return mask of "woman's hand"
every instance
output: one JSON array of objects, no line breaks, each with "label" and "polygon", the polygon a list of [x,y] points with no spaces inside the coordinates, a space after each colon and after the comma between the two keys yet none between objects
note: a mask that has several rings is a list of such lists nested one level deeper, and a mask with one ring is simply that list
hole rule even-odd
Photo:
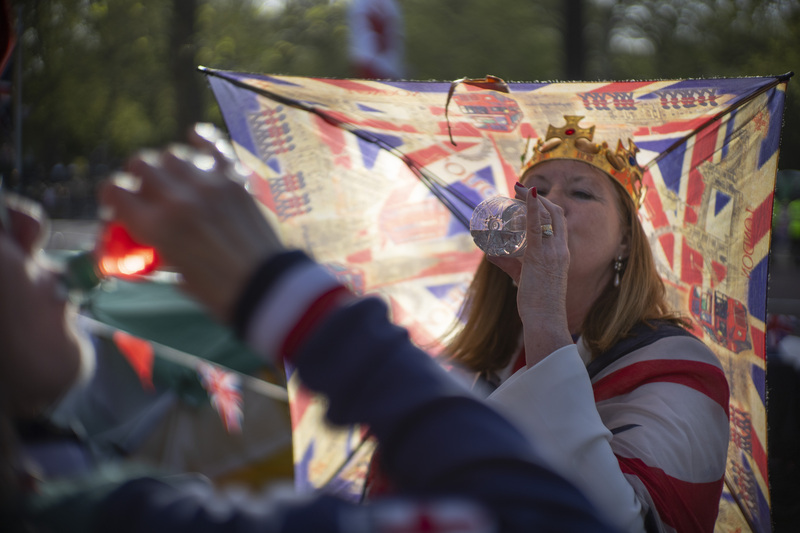
[{"label": "woman's hand", "polygon": [[[230,321],[233,308],[241,290],[260,263],[270,256],[285,250],[254,200],[241,183],[241,175],[237,173],[232,151],[217,131],[207,125],[198,125],[190,136],[191,146],[174,146],[162,152],[144,152],[130,159],[127,170],[136,179],[108,181],[100,190],[101,203],[113,210],[113,217],[124,225],[135,239],[157,249],[164,262],[183,276],[183,288],[208,307],[212,313],[225,322]],[[132,186],[124,181],[138,182]]]},{"label": "woman's hand", "polygon": [[525,201],[527,209],[527,243],[524,255],[520,258],[490,258],[490,260],[512,277],[518,285],[517,304],[524,328],[526,359],[530,367],[557,349],[572,342],[567,322],[566,305],[567,275],[569,264],[566,221],[562,209],[545,198],[537,196],[535,188],[529,189],[517,184],[515,190],[517,199]]}]

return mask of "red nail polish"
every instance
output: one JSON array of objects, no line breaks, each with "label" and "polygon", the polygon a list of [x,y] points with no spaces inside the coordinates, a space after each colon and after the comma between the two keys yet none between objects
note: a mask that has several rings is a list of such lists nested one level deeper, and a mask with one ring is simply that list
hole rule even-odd
[{"label": "red nail polish", "polygon": [[515,183],[515,187],[525,188],[525,186],[519,182],[518,181]]},{"label": "red nail polish", "polygon": [[530,188],[531,194],[535,199],[537,196],[537,190],[535,186],[534,186]]}]

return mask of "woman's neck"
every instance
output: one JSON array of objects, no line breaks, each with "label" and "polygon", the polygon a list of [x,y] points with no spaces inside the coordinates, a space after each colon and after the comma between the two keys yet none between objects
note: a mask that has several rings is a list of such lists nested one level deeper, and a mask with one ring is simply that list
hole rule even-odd
[{"label": "woman's neck", "polygon": [[586,283],[574,282],[571,278],[568,284],[566,298],[566,307],[568,328],[571,335],[579,335],[583,324],[591,309],[610,281],[610,277],[603,276],[603,279],[595,280],[590,283]]}]

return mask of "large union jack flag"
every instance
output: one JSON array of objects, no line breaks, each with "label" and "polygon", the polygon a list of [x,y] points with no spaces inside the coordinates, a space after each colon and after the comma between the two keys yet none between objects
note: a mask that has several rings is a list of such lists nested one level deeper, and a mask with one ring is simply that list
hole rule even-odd
[{"label": "large union jack flag", "polygon": [[[466,227],[473,208],[485,197],[511,194],[526,143],[545,135],[549,124],[563,124],[563,115],[581,115],[583,125],[596,125],[595,140],[633,139],[641,149],[637,161],[646,168],[646,195],[640,214],[673,305],[693,319],[695,331],[720,357],[731,386],[731,430],[726,485],[717,526],[721,530],[770,531],[766,441],[765,378],[766,295],[772,207],[787,76],[741,78],[567,83],[504,83],[498,79],[463,80],[459,83],[322,79],[236,73],[205,69],[241,161],[254,171],[251,190],[288,244],[307,250],[359,293],[379,293],[389,302],[394,321],[408,328],[414,341],[435,353],[441,348],[439,340],[456,318],[465,289],[480,257]],[[290,377],[297,483],[303,487],[336,487],[357,497],[371,448],[363,428],[320,429],[324,400],[309,395]]]}]

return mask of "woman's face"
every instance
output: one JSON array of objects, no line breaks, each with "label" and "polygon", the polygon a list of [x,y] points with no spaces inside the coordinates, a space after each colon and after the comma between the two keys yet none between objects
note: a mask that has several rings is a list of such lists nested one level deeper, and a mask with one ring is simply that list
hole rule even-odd
[{"label": "woman's face", "polygon": [[85,354],[82,350],[84,343],[74,328],[74,310],[67,304],[64,292],[59,290],[55,275],[36,260],[41,233],[41,220],[37,214],[24,209],[13,208],[9,210],[10,227],[0,227],[0,394],[15,414],[23,414],[48,405],[60,398],[77,378]]},{"label": "woman's face", "polygon": [[538,194],[546,198],[562,208],[566,219],[568,246],[570,257],[568,276],[568,293],[577,290],[586,297],[598,296],[614,276],[613,263],[618,256],[627,257],[628,236],[622,221],[620,202],[615,186],[605,173],[583,162],[570,160],[553,160],[544,162],[534,167],[523,176],[523,184],[528,187],[536,186]]}]

